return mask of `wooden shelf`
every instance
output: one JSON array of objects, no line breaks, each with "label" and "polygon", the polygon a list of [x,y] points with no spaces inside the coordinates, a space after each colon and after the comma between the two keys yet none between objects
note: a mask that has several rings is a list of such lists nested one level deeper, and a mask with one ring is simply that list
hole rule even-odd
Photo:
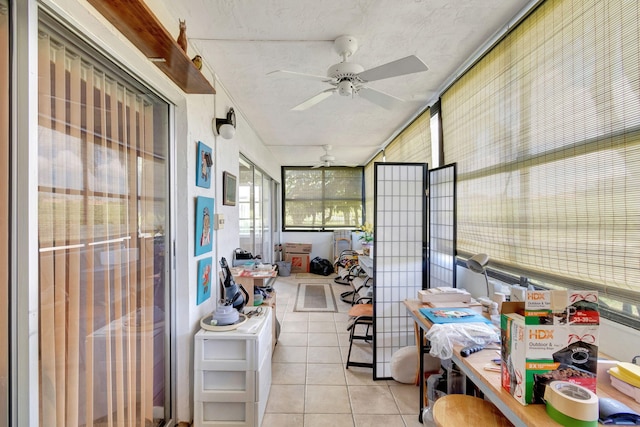
[{"label": "wooden shelf", "polygon": [[170,34],[161,24],[153,13],[146,5],[143,0],[87,0],[93,6],[144,54],[158,66],[165,74],[185,92],[191,94],[216,94],[215,89],[196,67]]}]

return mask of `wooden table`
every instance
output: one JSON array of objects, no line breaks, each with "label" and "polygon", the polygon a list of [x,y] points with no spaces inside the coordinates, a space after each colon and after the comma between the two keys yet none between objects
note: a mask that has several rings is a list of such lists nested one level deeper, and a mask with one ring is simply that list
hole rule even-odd
[{"label": "wooden table", "polygon": [[[452,360],[460,369],[491,402],[516,426],[529,426],[534,427],[561,426],[547,415],[545,404],[538,404],[522,405],[517,401],[505,390],[501,386],[500,373],[485,370],[484,366],[490,363],[492,359],[497,358],[496,350],[483,350],[464,358],[460,356],[461,346],[456,346],[453,352]],[[597,383],[597,396],[602,397],[611,397],[625,404],[635,411],[640,413],[640,404],[612,387],[607,379]],[[418,311],[421,307],[428,307],[417,300],[405,300],[404,303],[412,317],[421,331],[426,332],[433,324]],[[419,421],[422,422],[422,410],[424,406],[424,374],[423,357],[419,357],[420,363],[420,408]],[[425,346],[424,339],[419,339],[420,355],[424,354]]]},{"label": "wooden table", "polygon": [[254,287],[264,287],[269,279],[277,277],[277,272],[273,266],[271,270],[246,270],[242,268],[232,268],[231,270],[234,281],[239,285],[242,285],[249,295],[249,300],[246,305],[250,307],[254,305]]}]

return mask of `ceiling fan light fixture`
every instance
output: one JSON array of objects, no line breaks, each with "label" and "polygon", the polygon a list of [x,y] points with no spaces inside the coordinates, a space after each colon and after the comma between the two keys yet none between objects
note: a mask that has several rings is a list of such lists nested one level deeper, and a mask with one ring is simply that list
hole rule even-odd
[{"label": "ceiling fan light fixture", "polygon": [[225,119],[221,119],[217,118],[214,119],[214,129],[215,133],[225,139],[231,139],[235,136],[236,126],[236,122],[234,109],[230,108],[227,114]]},{"label": "ceiling fan light fixture", "polygon": [[354,87],[350,80],[343,80],[337,85],[338,93],[342,96],[352,96],[354,91]]}]

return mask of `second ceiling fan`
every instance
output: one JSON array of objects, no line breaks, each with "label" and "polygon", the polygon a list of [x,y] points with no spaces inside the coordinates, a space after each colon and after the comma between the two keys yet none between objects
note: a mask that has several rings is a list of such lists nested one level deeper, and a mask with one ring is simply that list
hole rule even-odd
[{"label": "second ceiling fan", "polygon": [[317,94],[292,108],[297,111],[308,109],[335,93],[345,96],[360,96],[382,107],[390,110],[404,101],[398,98],[367,86],[369,82],[420,72],[429,70],[427,66],[417,57],[412,55],[366,70],[359,64],[348,62],[348,58],[357,50],[358,46],[357,40],[352,36],[345,35],[337,38],[334,43],[334,49],[343,58],[342,62],[331,66],[328,70],[326,76],[322,76],[283,70],[277,70],[267,74],[285,74],[303,78],[318,80],[330,84],[332,87]]}]

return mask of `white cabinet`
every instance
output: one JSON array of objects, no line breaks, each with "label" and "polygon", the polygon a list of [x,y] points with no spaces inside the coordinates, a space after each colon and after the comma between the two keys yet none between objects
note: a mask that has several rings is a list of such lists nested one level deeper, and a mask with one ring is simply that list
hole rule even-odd
[{"label": "white cabinet", "polygon": [[194,427],[248,426],[259,427],[265,411],[271,384],[272,326],[272,318],[269,307],[264,306],[262,316],[251,318],[236,330],[224,332],[216,332],[201,330],[195,335],[194,356]]}]

